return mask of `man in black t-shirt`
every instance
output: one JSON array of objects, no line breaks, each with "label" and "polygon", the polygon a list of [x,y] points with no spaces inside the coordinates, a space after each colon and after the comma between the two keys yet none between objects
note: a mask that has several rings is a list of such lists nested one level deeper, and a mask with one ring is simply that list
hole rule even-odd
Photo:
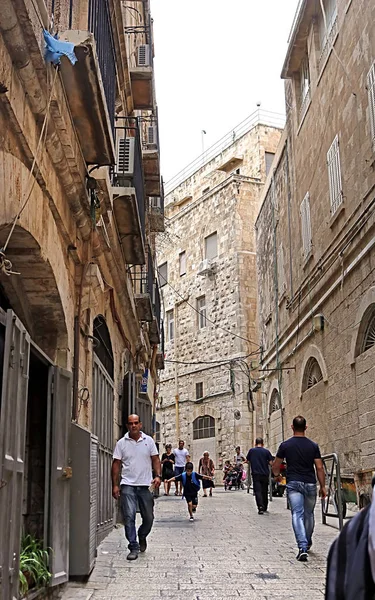
[{"label": "man in black t-shirt", "polygon": [[319,446],[305,436],[306,426],[306,419],[302,416],[298,416],[293,419],[292,427],[294,435],[280,445],[272,468],[275,477],[279,476],[281,463],[285,458],[287,465],[287,486],[288,498],[292,514],[292,523],[298,547],[297,560],[305,562],[307,558],[307,554],[312,544],[312,537],[314,526],[314,510],[316,502],[316,475],[319,481],[321,498],[326,496],[325,483],[325,474]]},{"label": "man in black t-shirt", "polygon": [[258,511],[260,515],[267,511],[268,505],[269,473],[269,468],[272,463],[273,458],[269,450],[263,447],[264,443],[262,438],[257,438],[255,442],[255,447],[250,449],[246,457],[248,462],[250,463],[254,490]]}]

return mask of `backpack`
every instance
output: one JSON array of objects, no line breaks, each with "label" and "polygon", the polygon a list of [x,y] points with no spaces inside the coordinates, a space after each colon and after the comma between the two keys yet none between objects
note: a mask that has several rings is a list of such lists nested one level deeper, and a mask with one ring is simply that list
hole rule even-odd
[{"label": "backpack", "polygon": [[[200,480],[196,477],[196,473],[194,470],[192,473],[192,484],[194,488],[196,488],[197,493],[200,489]],[[186,472],[183,472],[182,475],[182,481],[184,488],[186,484],[187,475]]]}]

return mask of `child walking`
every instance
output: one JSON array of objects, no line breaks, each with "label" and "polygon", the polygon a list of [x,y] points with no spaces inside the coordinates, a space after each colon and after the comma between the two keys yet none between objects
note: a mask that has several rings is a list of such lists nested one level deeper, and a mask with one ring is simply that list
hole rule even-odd
[{"label": "child walking", "polygon": [[184,496],[188,506],[189,516],[189,521],[194,521],[193,513],[196,512],[198,501],[198,494],[200,487],[200,480],[205,479],[212,479],[212,477],[198,474],[193,469],[193,463],[187,462],[185,468],[185,472],[168,480],[169,482],[176,481],[181,481],[183,488],[183,496]]}]

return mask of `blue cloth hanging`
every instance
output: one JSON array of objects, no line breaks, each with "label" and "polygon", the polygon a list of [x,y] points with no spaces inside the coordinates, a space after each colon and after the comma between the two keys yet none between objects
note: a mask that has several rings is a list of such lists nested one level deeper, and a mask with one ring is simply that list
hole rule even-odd
[{"label": "blue cloth hanging", "polygon": [[43,33],[46,46],[45,53],[45,60],[54,64],[55,65],[59,65],[62,56],[65,55],[70,61],[73,65],[78,61],[74,52],[74,44],[69,42],[61,41],[58,40],[57,33],[55,37],[50,34],[47,30],[44,30]]}]

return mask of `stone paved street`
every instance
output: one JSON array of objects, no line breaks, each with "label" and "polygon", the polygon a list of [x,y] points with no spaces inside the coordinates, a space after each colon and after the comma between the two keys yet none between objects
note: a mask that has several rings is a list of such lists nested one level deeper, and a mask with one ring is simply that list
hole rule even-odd
[{"label": "stone paved street", "polygon": [[166,598],[177,600],[235,599],[244,598],[253,600],[284,599],[300,599],[306,596],[310,600],[321,600],[324,596],[325,562],[329,545],[337,533],[337,528],[322,525],[318,510],[313,550],[306,565],[295,560],[296,550],[285,499],[273,499],[269,514],[258,516],[253,496],[242,491],[214,490],[214,498],[200,499],[195,523],[188,522],[186,502],[179,498],[162,496],[156,502],[156,517],[147,552],[132,563],[126,561],[127,549],[122,527],[114,531],[99,548],[96,566],[87,584],[70,584],[62,600],[109,600],[141,598],[147,600]]}]

